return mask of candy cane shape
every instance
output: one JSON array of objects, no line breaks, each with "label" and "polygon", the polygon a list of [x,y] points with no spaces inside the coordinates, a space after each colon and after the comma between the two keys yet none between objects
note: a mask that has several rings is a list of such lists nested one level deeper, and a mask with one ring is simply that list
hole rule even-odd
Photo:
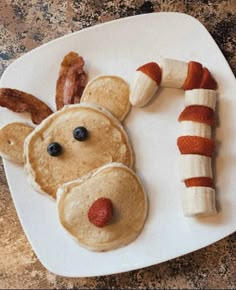
[{"label": "candy cane shape", "polygon": [[183,135],[178,138],[177,142],[181,155],[181,178],[185,183],[186,187],[181,195],[183,212],[185,216],[208,216],[216,213],[215,198],[215,190],[213,187],[213,182],[212,167],[211,163],[215,145],[214,141],[210,136],[211,127],[214,123],[214,113],[216,101],[216,90],[200,89],[194,89],[192,90],[185,91],[185,108],[179,118],[180,124],[184,122],[182,129]]},{"label": "candy cane shape", "polygon": [[160,66],[156,63],[149,63],[142,66],[137,69],[134,81],[131,86],[130,101],[133,106],[142,107],[146,105],[157,91],[159,86],[182,89],[185,90],[184,108],[179,117],[181,134],[177,141],[178,146],[181,154],[180,159],[180,172],[181,180],[185,183],[186,187],[182,194],[182,205],[184,216],[204,216],[211,215],[216,213],[215,198],[215,191],[213,187],[212,158],[216,144],[212,138],[212,131],[211,129],[215,122],[215,117],[216,95],[217,84],[209,70],[200,63],[195,61],[184,62],[184,61],[169,59],[162,59]]},{"label": "candy cane shape", "polygon": [[177,88],[186,90],[199,89],[197,88],[212,90],[217,90],[217,84],[208,69],[204,67],[199,63],[195,61],[186,62],[178,60],[164,58],[161,61],[160,65],[154,62],[147,63],[141,66],[136,70],[135,74],[134,79],[131,85],[130,96],[130,101],[133,106],[138,107],[142,107],[146,105],[152,98],[157,91],[159,86],[173,88]]}]

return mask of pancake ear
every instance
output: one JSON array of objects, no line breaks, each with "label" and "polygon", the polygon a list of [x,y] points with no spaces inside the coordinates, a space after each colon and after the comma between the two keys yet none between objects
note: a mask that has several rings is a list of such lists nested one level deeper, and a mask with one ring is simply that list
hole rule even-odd
[{"label": "pancake ear", "polygon": [[90,81],[85,88],[85,89],[81,98],[81,102],[86,102],[95,104],[104,108],[111,112],[115,117],[121,121],[125,118],[130,108],[129,95],[130,91],[129,86],[123,79],[117,76],[108,75],[106,76],[100,76]]},{"label": "pancake ear", "polygon": [[24,142],[27,136],[32,132],[34,128],[29,125],[22,123],[18,122],[14,122],[5,126],[0,129],[0,154],[2,158],[10,160],[17,163],[23,164],[24,162],[23,152],[24,150]]}]

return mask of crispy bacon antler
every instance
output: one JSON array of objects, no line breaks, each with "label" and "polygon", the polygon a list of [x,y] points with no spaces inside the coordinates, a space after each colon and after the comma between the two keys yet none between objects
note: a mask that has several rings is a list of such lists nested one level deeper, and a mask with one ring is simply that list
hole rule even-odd
[{"label": "crispy bacon antler", "polygon": [[56,86],[56,104],[57,110],[61,109],[64,105],[69,104],[79,103],[81,98],[82,94],[87,82],[87,78],[86,74],[83,69],[84,63],[83,58],[74,52],[69,52],[64,58],[61,64],[59,75]]},{"label": "crispy bacon antler", "polygon": [[34,96],[25,92],[19,90],[8,88],[0,88],[0,106],[5,107],[15,112],[29,112],[31,116],[31,118],[34,124],[38,124],[47,117],[54,112],[43,102],[38,99]]}]

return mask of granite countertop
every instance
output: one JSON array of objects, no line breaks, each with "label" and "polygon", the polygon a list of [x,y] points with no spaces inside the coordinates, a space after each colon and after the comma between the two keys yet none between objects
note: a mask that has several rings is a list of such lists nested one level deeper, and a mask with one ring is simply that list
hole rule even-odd
[{"label": "granite countertop", "polygon": [[[151,289],[160,288],[182,288],[194,289],[198,288],[231,289],[236,289],[236,233],[214,244],[190,254],[158,265],[125,273],[107,276],[90,278],[64,278],[48,272],[39,261],[32,250],[20,225],[11,197],[4,172],[2,162],[0,162],[0,283],[0,289],[11,288],[51,289],[58,288],[79,288],[88,289],[109,288],[136,289],[147,288]],[[70,0],[66,1],[58,0],[0,0],[0,75],[12,61],[36,47],[60,36],[100,23],[137,14],[166,11],[171,11],[187,13],[195,17],[205,25],[219,46],[230,65],[234,73],[236,73],[236,0],[222,1],[194,0],[182,1],[164,0],[160,1],[126,0],[102,1]]]}]

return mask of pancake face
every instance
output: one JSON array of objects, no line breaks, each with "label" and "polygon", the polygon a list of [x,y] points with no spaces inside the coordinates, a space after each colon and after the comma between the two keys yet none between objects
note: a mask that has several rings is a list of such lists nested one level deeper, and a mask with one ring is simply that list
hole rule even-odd
[{"label": "pancake face", "polygon": [[130,107],[129,96],[129,87],[127,83],[121,78],[116,76],[100,76],[90,81],[86,87],[81,98],[81,102],[89,102],[94,104],[99,105],[110,111],[114,116],[120,120],[123,120],[128,112]]},{"label": "pancake face", "polygon": [[[142,229],[147,215],[147,198],[142,186],[134,172],[123,164],[112,163],[102,167],[86,176],[82,178],[68,183],[59,188],[57,195],[58,199],[58,212],[60,221],[64,228],[83,246],[94,251],[108,251],[126,245],[134,240],[138,235]],[[109,223],[103,227],[98,227],[89,221],[88,216],[88,211],[92,204],[99,198],[107,198],[111,200],[113,207],[113,215]]]},{"label": "pancake face", "polygon": [[[105,110],[94,105],[82,103],[84,104],[65,106],[62,110],[55,113],[43,121],[27,138],[25,142],[24,152],[25,156],[25,170],[30,182],[37,191],[43,192],[55,198],[58,187],[64,183],[78,178],[103,165],[112,162],[120,162],[130,167],[133,165],[133,157],[132,152],[127,135],[118,120]],[[74,129],[81,126],[88,130],[88,138],[83,141],[79,141],[74,138],[73,133]],[[62,150],[60,156],[51,156],[47,151],[48,145],[54,142],[59,143]]]}]

